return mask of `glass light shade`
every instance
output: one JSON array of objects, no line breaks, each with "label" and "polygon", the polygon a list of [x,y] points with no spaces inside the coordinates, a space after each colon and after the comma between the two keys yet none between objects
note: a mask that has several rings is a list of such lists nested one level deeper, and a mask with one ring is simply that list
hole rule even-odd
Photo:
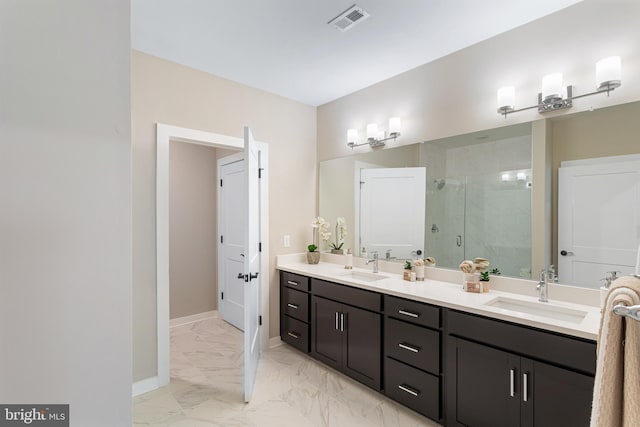
[{"label": "glass light shade", "polygon": [[598,89],[612,89],[621,86],[621,56],[613,56],[602,59],[596,63],[596,80],[598,85]]},{"label": "glass light shade", "polygon": [[511,180],[511,175],[508,173],[503,173],[501,176],[501,181],[506,182]]},{"label": "glass light shade", "polygon": [[503,114],[510,111],[514,111],[515,99],[515,88],[512,86],[507,86],[499,89],[497,93],[497,106],[498,112]]},{"label": "glass light shade", "polygon": [[367,139],[377,139],[379,135],[378,126],[378,125],[374,123],[372,124],[367,124]]},{"label": "glass light shade", "polygon": [[400,117],[391,117],[389,120],[389,133],[391,134],[395,134],[399,135],[401,132],[401,121]]},{"label": "glass light shade", "polygon": [[556,101],[562,99],[563,89],[563,81],[561,73],[553,73],[547,75],[543,77],[542,82],[542,94],[544,102],[551,102]]},{"label": "glass light shade", "polygon": [[522,172],[518,172],[516,175],[516,179],[519,181],[523,181],[526,180],[526,173]]},{"label": "glass light shade", "polygon": [[348,144],[350,142],[356,143],[357,141],[358,134],[357,129],[348,129],[347,134],[347,140]]}]

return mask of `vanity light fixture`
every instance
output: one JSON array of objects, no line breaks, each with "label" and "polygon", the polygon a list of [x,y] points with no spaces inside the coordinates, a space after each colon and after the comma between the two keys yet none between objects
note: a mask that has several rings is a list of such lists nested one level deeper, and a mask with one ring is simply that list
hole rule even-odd
[{"label": "vanity light fixture", "polygon": [[388,126],[389,136],[386,136],[385,132],[378,129],[377,123],[367,124],[366,131],[367,138],[366,142],[358,143],[358,133],[357,129],[347,129],[347,135],[348,147],[352,148],[368,144],[370,147],[375,148],[384,146],[388,140],[392,139],[394,140],[401,135],[401,119],[398,117],[390,117]]},{"label": "vanity light fixture", "polygon": [[539,113],[543,113],[572,107],[573,100],[601,93],[607,93],[607,95],[616,88],[621,86],[621,60],[620,56],[613,56],[602,59],[596,63],[596,76],[597,86],[596,91],[576,96],[573,95],[573,86],[569,85],[563,88],[562,77],[562,73],[554,73],[544,76],[542,80],[542,90],[538,95],[538,103],[532,106],[518,109],[515,109],[515,87],[509,86],[500,88],[497,93],[497,112],[502,115],[506,116],[511,113],[537,108]]}]

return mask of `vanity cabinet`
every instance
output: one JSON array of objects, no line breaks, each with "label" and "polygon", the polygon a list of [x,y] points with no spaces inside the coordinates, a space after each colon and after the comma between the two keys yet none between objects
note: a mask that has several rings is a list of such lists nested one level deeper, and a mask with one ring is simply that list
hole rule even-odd
[{"label": "vanity cabinet", "polygon": [[292,273],[281,271],[280,276],[280,298],[281,304],[280,323],[281,339],[301,351],[308,353],[310,344],[309,335],[309,278],[304,276]]},{"label": "vanity cabinet", "polygon": [[431,305],[385,295],[384,300],[385,311],[384,352],[384,391],[387,396],[412,409],[437,421],[442,421],[441,399],[442,389],[441,338],[441,308]]},{"label": "vanity cabinet", "polygon": [[574,426],[589,426],[595,370],[596,344],[592,342],[447,309],[446,388],[447,426],[478,426],[507,427],[520,426],[533,427]]},{"label": "vanity cabinet", "polygon": [[366,385],[377,390],[381,390],[381,353],[382,331],[381,298],[380,294],[316,279],[311,279],[311,353],[313,357]]}]

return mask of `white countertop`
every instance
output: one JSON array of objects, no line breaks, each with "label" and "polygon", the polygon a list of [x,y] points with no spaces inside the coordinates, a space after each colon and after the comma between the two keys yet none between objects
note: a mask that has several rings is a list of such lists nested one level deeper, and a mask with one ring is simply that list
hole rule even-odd
[{"label": "white countertop", "polygon": [[[284,257],[283,262],[278,261],[277,269],[368,290],[476,314],[573,336],[597,341],[601,314],[599,307],[549,299],[549,303],[541,303],[534,297],[509,292],[494,290],[481,294],[462,291],[462,283],[454,283],[430,279],[412,282],[403,280],[400,275],[386,272],[376,273],[383,279],[369,282],[343,276],[350,271],[361,272],[371,274],[371,269],[355,268],[347,271],[341,264],[322,262],[314,265]],[[586,316],[578,323],[550,318],[542,315],[536,315],[498,308],[486,305],[499,297],[525,302],[530,305],[547,304],[556,308],[560,311],[566,309],[586,312]]]}]

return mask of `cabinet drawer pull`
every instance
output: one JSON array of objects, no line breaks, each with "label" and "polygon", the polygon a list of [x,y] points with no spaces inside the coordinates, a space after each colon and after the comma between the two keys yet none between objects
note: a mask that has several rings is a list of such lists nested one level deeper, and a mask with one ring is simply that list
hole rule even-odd
[{"label": "cabinet drawer pull", "polygon": [[399,314],[414,318],[418,318],[419,316],[419,314],[414,313],[403,310],[398,310],[398,312]]},{"label": "cabinet drawer pull", "polygon": [[296,339],[298,339],[300,336],[297,334],[293,332],[288,332],[287,334],[292,337]]},{"label": "cabinet drawer pull", "polygon": [[524,402],[528,402],[528,373],[523,373],[523,400]]},{"label": "cabinet drawer pull", "polygon": [[344,313],[341,313],[340,316],[340,331],[343,332],[344,332],[344,315],[345,317]]},{"label": "cabinet drawer pull", "polygon": [[402,385],[398,385],[398,388],[403,391],[407,393],[413,395],[411,396],[417,397],[420,393],[420,391],[413,389],[410,387],[404,384],[400,384]]},{"label": "cabinet drawer pull", "polygon": [[294,309],[298,309],[299,307],[299,306],[294,304],[288,303],[287,306]]},{"label": "cabinet drawer pull", "polygon": [[403,349],[416,353],[417,353],[421,350],[420,349],[419,347],[415,347],[408,344],[403,343],[399,343],[398,346]]},{"label": "cabinet drawer pull", "polygon": [[298,286],[299,284],[298,282],[292,281],[287,281],[287,284],[295,286]]},{"label": "cabinet drawer pull", "polygon": [[510,369],[510,397],[514,397],[515,395],[515,369]]}]

